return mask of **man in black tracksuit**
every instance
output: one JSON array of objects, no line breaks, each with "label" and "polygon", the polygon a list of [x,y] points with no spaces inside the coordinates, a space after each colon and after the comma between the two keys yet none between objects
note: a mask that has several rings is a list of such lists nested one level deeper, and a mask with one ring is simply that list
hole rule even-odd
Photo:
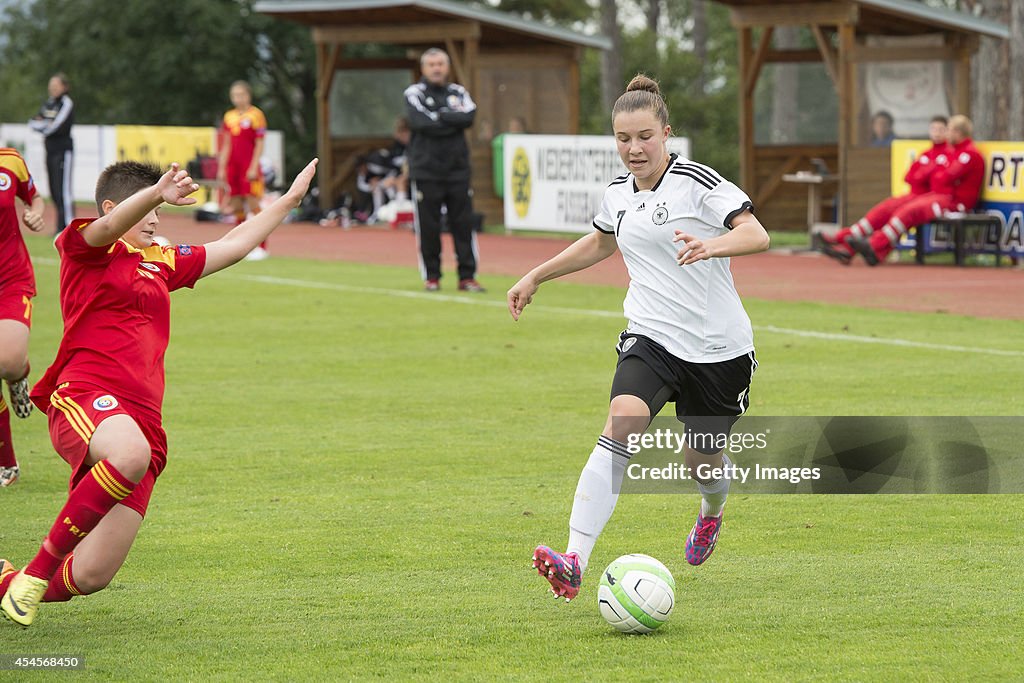
[{"label": "man in black tracksuit", "polygon": [[453,237],[458,263],[459,289],[465,291],[484,291],[476,280],[476,245],[472,225],[469,151],[464,132],[473,122],[477,107],[464,87],[448,82],[450,64],[448,54],[437,48],[431,48],[422,55],[420,62],[423,78],[405,90],[407,117],[412,134],[407,155],[412,186],[411,191],[416,207],[416,223],[421,259],[421,272],[428,292],[440,289],[441,267],[441,209],[446,206],[449,229]]},{"label": "man in black tracksuit", "polygon": [[49,98],[42,106],[38,114],[29,121],[30,128],[44,135],[50,196],[56,206],[58,215],[57,235],[61,232],[74,217],[71,180],[73,147],[71,132],[74,116],[73,111],[74,105],[68,94],[69,84],[66,76],[62,73],[57,73],[50,78],[48,85]]}]

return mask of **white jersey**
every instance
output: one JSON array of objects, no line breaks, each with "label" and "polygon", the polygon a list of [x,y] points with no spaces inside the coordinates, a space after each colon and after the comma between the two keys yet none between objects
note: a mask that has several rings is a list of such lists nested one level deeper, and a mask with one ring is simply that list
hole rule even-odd
[{"label": "white jersey", "polygon": [[606,189],[600,212],[593,222],[596,229],[615,236],[629,273],[630,283],[624,303],[624,313],[629,321],[628,332],[647,336],[660,344],[674,356],[689,362],[706,363],[729,360],[748,353],[754,349],[751,324],[736,291],[728,258],[712,258],[684,266],[678,265],[676,258],[682,243],[672,242],[677,229],[703,240],[726,234],[734,217],[753,207],[748,195],[708,167],[672,154],[667,170],[652,190],[638,190],[631,173],[618,177]]}]

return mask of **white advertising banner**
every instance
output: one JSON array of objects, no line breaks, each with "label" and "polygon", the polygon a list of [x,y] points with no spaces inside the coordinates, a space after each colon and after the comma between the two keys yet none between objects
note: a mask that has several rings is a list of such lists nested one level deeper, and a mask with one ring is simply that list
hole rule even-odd
[{"label": "white advertising banner", "polygon": [[[112,126],[76,125],[72,129],[74,148],[72,175],[72,194],[75,201],[93,201],[96,179],[105,166],[116,160],[116,152],[114,130]],[[50,197],[43,135],[31,130],[26,124],[0,124],[0,146],[13,147],[21,152],[39,191],[43,196]]]},{"label": "white advertising banner", "polygon": [[[186,128],[151,126],[100,126],[75,124],[72,129],[74,148],[72,175],[72,193],[75,201],[94,202],[96,180],[104,168],[114,162],[128,158],[133,160],[163,163],[156,150],[174,149],[170,143],[179,141],[173,134],[190,129],[204,141],[204,145],[178,145],[175,159],[183,165],[188,163],[197,152],[211,153],[215,137],[215,129],[211,127]],[[40,194],[50,197],[43,135],[31,130],[26,124],[4,124],[0,125],[0,147],[11,147],[17,149],[25,159]],[[267,131],[263,157],[269,159],[279,179],[283,178],[284,158],[283,134],[279,131]],[[134,145],[126,144],[126,130],[143,141]]]},{"label": "white advertising banner", "polygon": [[[504,215],[506,229],[585,233],[592,230],[592,222],[598,211],[607,185],[616,177],[626,172],[617,151],[615,140],[610,136],[585,136],[506,134],[503,141]],[[668,149],[685,157],[689,157],[689,140],[685,138],[670,138]]]}]

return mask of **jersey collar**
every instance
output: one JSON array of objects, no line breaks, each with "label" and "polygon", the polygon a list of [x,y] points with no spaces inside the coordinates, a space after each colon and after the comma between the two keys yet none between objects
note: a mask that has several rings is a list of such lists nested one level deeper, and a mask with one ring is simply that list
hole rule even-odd
[{"label": "jersey collar", "polygon": [[[678,156],[676,153],[671,153],[669,159],[669,163],[667,164],[665,169],[654,186],[648,191],[654,192],[658,189],[665,176],[674,163]],[[634,194],[635,193],[642,191],[637,187],[635,175],[632,182]]]}]

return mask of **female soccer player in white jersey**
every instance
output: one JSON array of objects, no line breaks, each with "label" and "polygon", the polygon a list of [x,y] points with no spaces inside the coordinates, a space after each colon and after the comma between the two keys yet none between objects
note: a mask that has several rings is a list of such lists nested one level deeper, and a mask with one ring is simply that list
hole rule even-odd
[{"label": "female soccer player in white jersey", "polygon": [[[749,385],[756,365],[751,325],[735,289],[728,258],[760,252],[769,247],[769,236],[754,215],[749,197],[711,168],[668,153],[665,144],[671,132],[667,109],[656,82],[638,74],[613,106],[612,121],[619,154],[629,171],[608,185],[593,231],[523,277],[506,295],[511,316],[517,321],[543,282],[590,267],[621,250],[631,280],[623,307],[630,324],[620,337],[607,422],[580,476],[569,522],[569,541],[565,554],[540,545],[534,552],[533,565],[550,583],[555,597],[575,598],[595,542],[613,512],[629,456],[626,445],[629,435],[643,432],[668,401],[675,402],[677,416],[686,422],[687,432],[726,434],[748,405]],[[685,553],[688,563],[698,566],[711,555],[719,535],[729,479],[697,481],[702,500],[697,520],[686,541]],[[729,464],[727,456],[711,447],[706,453],[686,448],[686,466]]]}]

